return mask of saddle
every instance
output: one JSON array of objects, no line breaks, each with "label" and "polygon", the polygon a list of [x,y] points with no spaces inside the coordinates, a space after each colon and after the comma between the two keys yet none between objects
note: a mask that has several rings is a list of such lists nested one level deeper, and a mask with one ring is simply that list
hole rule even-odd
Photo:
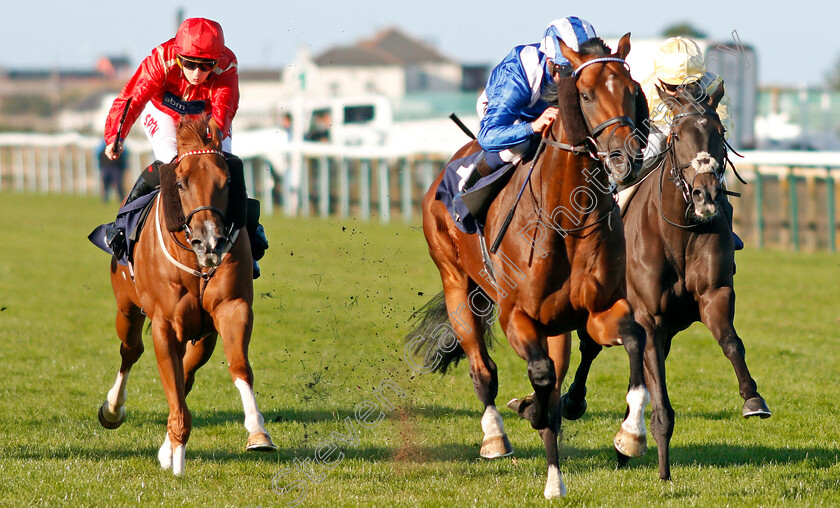
[{"label": "saddle", "polygon": [[[494,170],[485,162],[483,149],[450,162],[445,169],[443,178],[436,192],[435,198],[443,202],[456,225],[463,233],[471,234],[483,231],[487,212],[495,199],[510,180],[515,171],[516,164],[507,164]],[[531,148],[523,157],[520,164],[533,160],[536,148],[533,143]]]},{"label": "saddle", "polygon": [[[127,267],[133,260],[133,248],[151,209],[155,197],[159,194],[160,190],[154,190],[149,194],[138,198],[120,209],[114,222],[103,224],[95,228],[88,236],[89,241],[108,254],[116,257],[118,263]],[[125,245],[125,249],[112,249],[111,245]],[[120,234],[124,238],[119,238]]]}]

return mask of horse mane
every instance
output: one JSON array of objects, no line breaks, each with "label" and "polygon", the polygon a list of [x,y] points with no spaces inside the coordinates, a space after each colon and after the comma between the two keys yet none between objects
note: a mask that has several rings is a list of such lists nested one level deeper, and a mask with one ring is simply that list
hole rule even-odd
[{"label": "horse mane", "polygon": [[179,124],[176,135],[179,153],[185,150],[199,148],[203,148],[214,142],[213,129],[219,129],[210,123],[210,118],[207,114],[198,115],[184,116]]},{"label": "horse mane", "polygon": [[576,84],[576,77],[569,76],[551,81],[542,94],[541,99],[551,104],[559,107],[558,117],[566,134],[567,142],[573,145],[577,145],[583,143],[589,134],[580,106],[579,93]]},{"label": "horse mane", "polygon": [[611,50],[600,37],[594,37],[580,44],[578,54],[582,56],[587,56],[591,55],[599,57],[611,55]]}]

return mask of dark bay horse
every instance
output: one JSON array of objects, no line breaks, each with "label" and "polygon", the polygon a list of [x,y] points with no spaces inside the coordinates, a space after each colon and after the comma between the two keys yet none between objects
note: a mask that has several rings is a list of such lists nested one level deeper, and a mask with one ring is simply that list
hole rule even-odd
[{"label": "dark bay horse", "polygon": [[[715,110],[725,90],[721,84],[709,95],[696,89],[692,92],[682,91],[674,96],[658,91],[673,116],[666,154],[658,171],[641,183],[623,211],[628,257],[627,275],[628,297],[633,308],[635,320],[645,329],[647,340],[644,358],[646,379],[652,398],[651,432],[658,446],[659,474],[662,479],[670,479],[669,445],[674,426],[674,413],[666,390],[665,363],[674,335],[700,320],[710,330],[734,368],[744,402],[742,413],[744,417],[759,416],[766,419],[771,414],[745,364],[745,348],[734,327],[735,297],[733,287],[734,245],[726,215],[728,205],[722,184],[725,168],[729,161],[721,123]],[[592,361],[602,347],[581,336],[581,362],[568,394],[563,397],[564,417],[579,417],[585,409],[585,381]]]},{"label": "dark bay horse", "polygon": [[[630,49],[629,33],[621,39],[614,55],[599,38],[582,44],[578,53],[562,44],[562,53],[576,69],[571,78],[553,78],[570,101],[559,100],[561,122],[555,122],[545,140],[545,150],[537,160],[526,186],[530,163],[521,163],[508,184],[488,210],[484,233],[489,240],[496,237],[521,188],[525,189],[501,248],[484,261],[479,236],[461,233],[435,193],[444,175],[438,177],[423,199],[423,228],[431,256],[440,272],[444,292],[420,310],[417,328],[406,338],[412,352],[424,354],[426,369],[444,372],[449,364],[467,356],[476,394],[485,408],[481,423],[484,434],[480,455],[488,459],[513,453],[495,404],[498,388],[497,369],[488,352],[484,334],[496,316],[511,346],[526,363],[534,394],[516,402],[514,409],[538,431],[545,445],[548,471],[544,494],[548,499],[565,495],[566,490],[559,470],[558,449],[560,387],[569,365],[570,343],[562,335],[569,330],[586,329],[600,345],[623,345],[630,359],[629,412],[615,440],[616,449],[628,456],[639,456],[646,451],[644,410],[649,400],[643,372],[644,331],[634,322],[625,294],[625,244],[619,213],[611,194],[607,171],[611,171],[618,180],[631,179],[639,169],[641,144],[633,135],[639,107],[648,113],[637,83],[631,79],[624,60]],[[473,141],[454,155],[453,160],[479,149]]]},{"label": "dark bay horse", "polygon": [[143,352],[142,327],[146,316],[150,319],[154,346],[162,384],[170,410],[165,440],[158,454],[161,466],[177,475],[184,474],[185,449],[191,430],[191,417],[185,399],[192,387],[197,369],[209,360],[220,333],[231,377],[242,398],[245,415],[245,426],[249,433],[246,449],[268,451],[276,449],[266,429],[253,392],[253,375],[247,355],[253,321],[252,303],[253,299],[252,262],[247,234],[244,230],[246,194],[240,161],[232,159],[230,169],[221,150],[221,133],[213,121],[202,117],[182,120],[177,132],[178,162],[161,167],[161,192],[155,199],[146,224],[135,246],[133,264],[127,267],[111,261],[111,280],[118,307],[116,325],[122,361],[116,381],[99,412],[99,421],[106,428],[117,428],[125,420],[126,383],[131,368]]}]

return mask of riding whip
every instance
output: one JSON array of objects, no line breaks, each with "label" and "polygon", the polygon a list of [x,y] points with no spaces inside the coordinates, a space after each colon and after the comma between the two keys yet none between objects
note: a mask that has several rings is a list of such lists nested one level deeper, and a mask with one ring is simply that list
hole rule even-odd
[{"label": "riding whip", "polygon": [[457,116],[454,111],[449,117],[464,133],[475,141],[476,137],[471,131]]},{"label": "riding whip", "polygon": [[123,127],[124,123],[131,102],[133,97],[129,97],[127,100],[122,113],[118,128],[113,150],[114,154],[119,155],[119,148],[121,132]]}]

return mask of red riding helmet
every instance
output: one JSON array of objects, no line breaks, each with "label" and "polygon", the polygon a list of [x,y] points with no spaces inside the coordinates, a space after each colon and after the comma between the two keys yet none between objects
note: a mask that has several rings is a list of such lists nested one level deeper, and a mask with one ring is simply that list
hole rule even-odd
[{"label": "red riding helmet", "polygon": [[219,23],[205,18],[190,18],[183,21],[176,33],[174,49],[178,55],[211,60],[219,60],[223,54],[225,45],[223,30]]}]

